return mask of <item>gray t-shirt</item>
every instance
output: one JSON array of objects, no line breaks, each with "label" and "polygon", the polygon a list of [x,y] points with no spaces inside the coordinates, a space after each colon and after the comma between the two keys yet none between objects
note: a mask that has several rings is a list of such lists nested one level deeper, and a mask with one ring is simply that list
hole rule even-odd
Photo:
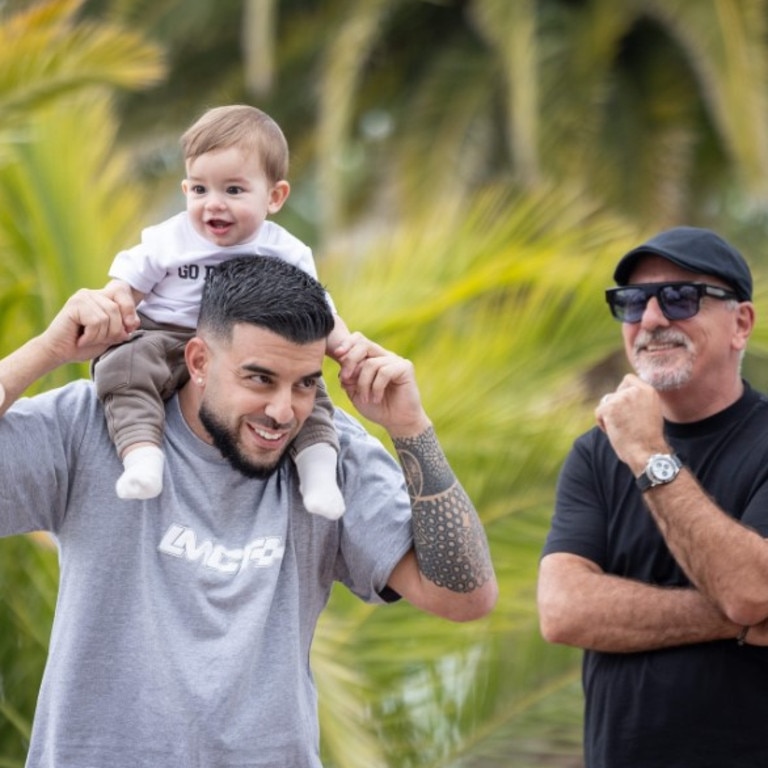
[{"label": "gray t-shirt", "polygon": [[102,411],[91,383],[83,381],[15,404],[0,421],[0,537],[35,530],[52,531],[60,548],[60,586],[47,666],[40,693],[27,765],[36,768],[312,768],[320,766],[315,687],[309,665],[310,646],[318,617],[327,602],[333,582],[340,581],[363,600],[377,603],[393,568],[412,545],[409,501],[399,467],[383,447],[349,416],[337,410],[336,422],[341,442],[339,477],[348,510],[340,521],[330,521],[303,510],[293,463],[287,461],[267,480],[248,479],[233,470],[216,449],[197,438],[183,420],[176,397],[167,404],[165,487],[160,497],[148,501],[118,500],[113,486],[122,468],[107,434]]}]

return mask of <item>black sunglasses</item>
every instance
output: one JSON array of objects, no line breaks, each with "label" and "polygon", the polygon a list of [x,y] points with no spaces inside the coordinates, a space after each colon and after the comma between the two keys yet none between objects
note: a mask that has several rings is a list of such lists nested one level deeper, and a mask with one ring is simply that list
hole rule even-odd
[{"label": "black sunglasses", "polygon": [[613,316],[618,320],[625,323],[640,323],[650,297],[655,297],[665,318],[671,321],[690,319],[699,312],[701,297],[706,296],[721,300],[738,299],[735,292],[716,286],[703,283],[682,282],[639,284],[606,289],[606,298]]}]

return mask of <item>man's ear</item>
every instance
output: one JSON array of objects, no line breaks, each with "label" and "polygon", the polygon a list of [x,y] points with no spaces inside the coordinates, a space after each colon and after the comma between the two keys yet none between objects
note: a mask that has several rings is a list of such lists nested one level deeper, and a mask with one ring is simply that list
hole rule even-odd
[{"label": "man's ear", "polygon": [[753,302],[741,302],[736,309],[737,315],[736,331],[734,338],[734,347],[738,350],[742,350],[746,348],[749,337],[754,327],[755,321],[755,312]]},{"label": "man's ear", "polygon": [[185,360],[191,379],[205,378],[209,356],[209,351],[207,345],[203,339],[198,336],[193,336],[187,343],[185,350]]}]

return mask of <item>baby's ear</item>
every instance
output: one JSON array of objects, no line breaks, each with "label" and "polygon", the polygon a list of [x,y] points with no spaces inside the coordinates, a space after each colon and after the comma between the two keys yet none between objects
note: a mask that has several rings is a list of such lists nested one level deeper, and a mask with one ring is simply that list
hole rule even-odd
[{"label": "baby's ear", "polygon": [[290,185],[288,181],[284,180],[280,180],[270,189],[268,205],[268,214],[276,214],[280,210],[290,194]]}]

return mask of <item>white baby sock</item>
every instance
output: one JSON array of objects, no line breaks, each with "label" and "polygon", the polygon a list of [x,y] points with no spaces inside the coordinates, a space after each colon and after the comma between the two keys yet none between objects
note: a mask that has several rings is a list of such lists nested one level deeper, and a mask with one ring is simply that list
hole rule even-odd
[{"label": "white baby sock", "polygon": [[126,499],[148,499],[156,497],[162,492],[163,484],[164,454],[158,446],[143,446],[129,451],[123,459],[124,472],[116,482],[116,491],[119,498]]},{"label": "white baby sock", "polygon": [[300,488],[305,507],[310,512],[335,521],[346,511],[343,497],[336,481],[337,451],[328,443],[318,443],[305,448],[297,454],[294,460],[299,474]]}]

